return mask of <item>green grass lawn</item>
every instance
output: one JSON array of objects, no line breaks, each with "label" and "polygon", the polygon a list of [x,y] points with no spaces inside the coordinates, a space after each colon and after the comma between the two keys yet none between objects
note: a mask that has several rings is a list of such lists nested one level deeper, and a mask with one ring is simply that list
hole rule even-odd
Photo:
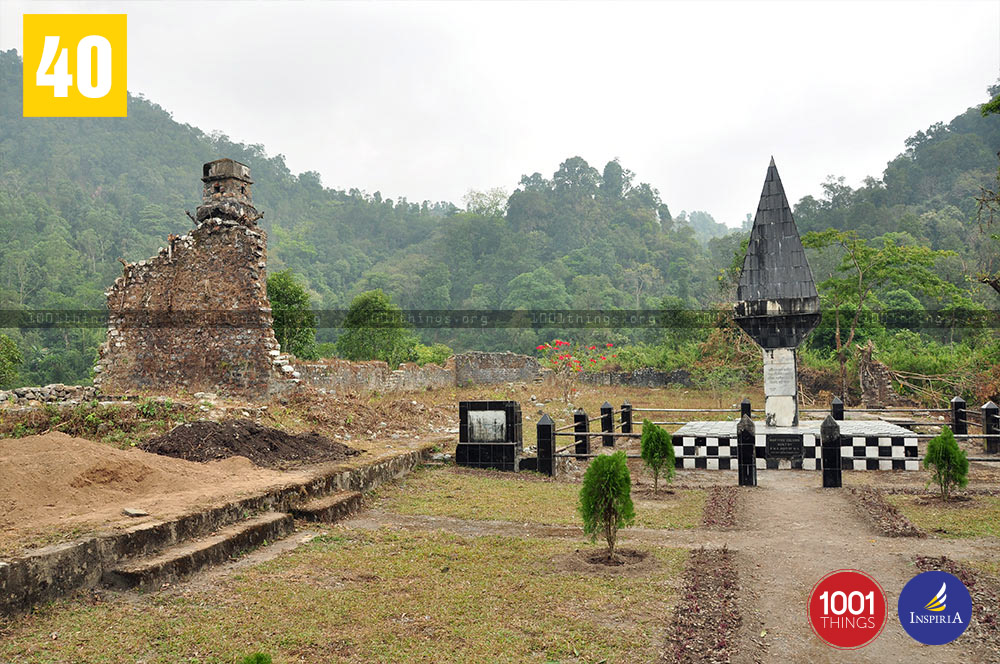
[{"label": "green grass lawn", "polygon": [[[377,505],[380,509],[403,514],[453,517],[457,518],[566,525],[581,525],[581,520],[576,510],[580,485],[574,483],[543,481],[531,476],[523,478],[498,472],[461,470],[453,468],[425,468],[417,470],[393,487],[380,490]],[[700,524],[706,496],[704,490],[677,490],[671,495],[661,486],[658,500],[634,500],[636,515],[635,526],[668,529],[693,528]]]},{"label": "green grass lawn", "polygon": [[1000,497],[977,495],[972,495],[969,501],[952,501],[949,505],[936,502],[922,504],[925,497],[903,494],[888,494],[884,497],[894,505],[915,525],[929,534],[951,538],[994,536],[1000,537]]},{"label": "green grass lawn", "polygon": [[652,563],[627,575],[592,570],[574,558],[580,542],[490,537],[465,538],[441,532],[405,532],[382,530],[370,532],[334,531],[275,559],[221,579],[212,588],[188,587],[182,594],[112,595],[102,601],[64,600],[0,627],[0,662],[58,662],[233,663],[258,650],[272,655],[275,662],[647,662],[657,660],[663,650],[676,583],[688,555],[684,550],[648,547]]}]

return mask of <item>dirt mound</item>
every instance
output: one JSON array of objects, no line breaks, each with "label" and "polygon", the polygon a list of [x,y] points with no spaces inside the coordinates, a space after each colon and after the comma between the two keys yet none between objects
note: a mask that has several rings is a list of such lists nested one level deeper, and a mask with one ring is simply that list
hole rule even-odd
[{"label": "dirt mound", "polygon": [[255,465],[273,468],[281,468],[308,463],[317,463],[343,460],[360,452],[316,433],[291,434],[282,430],[266,427],[249,420],[236,420],[223,422],[201,421],[179,425],[166,434],[142,443],[140,447],[147,452],[191,461],[204,462],[240,456],[250,459]]},{"label": "dirt mound", "polygon": [[[154,455],[134,448],[122,450],[111,446],[56,432],[16,439],[0,439],[0,510],[0,558],[29,546],[36,546],[78,536],[90,531],[172,517],[189,511],[195,507],[249,495],[270,486],[282,485],[295,475],[255,467],[245,458],[236,457],[207,464],[196,463]],[[125,507],[148,511],[151,517],[131,519],[121,514]]]}]

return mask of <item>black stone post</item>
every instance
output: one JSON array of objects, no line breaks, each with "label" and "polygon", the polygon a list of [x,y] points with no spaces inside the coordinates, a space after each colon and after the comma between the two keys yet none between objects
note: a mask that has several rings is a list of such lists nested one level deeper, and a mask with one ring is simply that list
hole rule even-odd
[{"label": "black stone post", "polygon": [[536,450],[537,448],[537,472],[550,476],[554,476],[554,461],[553,456],[555,448],[555,427],[554,422],[547,414],[543,414],[537,423],[536,429],[537,435]]},{"label": "black stone post", "polygon": [[621,407],[621,433],[632,433],[632,426],[633,422],[632,415],[632,407],[629,401],[624,401]]},{"label": "black stone post", "polygon": [[966,409],[967,405],[966,401],[957,395],[950,401],[951,409],[952,430],[954,434],[968,434]]},{"label": "black stone post", "polygon": [[831,403],[831,414],[834,420],[839,421],[844,421],[844,402],[839,396],[835,396]]},{"label": "black stone post", "polygon": [[[574,412],[574,432],[589,432],[589,418],[582,408]],[[575,453],[586,455],[590,453],[590,436],[577,436],[576,439]]]},{"label": "black stone post", "polygon": [[741,418],[744,416],[748,417],[752,419],[752,411],[750,399],[745,397],[741,402],[740,405]]},{"label": "black stone post", "polygon": [[[602,431],[606,433],[614,433],[614,413],[613,406],[606,400],[601,407],[601,413]],[[614,447],[614,435],[607,435],[602,437],[604,447]]]},{"label": "black stone post", "polygon": [[842,488],[842,471],[840,426],[832,415],[828,415],[823,422],[820,429],[823,488]]},{"label": "black stone post", "polygon": [[737,426],[738,477],[739,486],[757,486],[757,480],[755,450],[755,425],[749,416],[743,415]]},{"label": "black stone post", "polygon": [[[1000,434],[1000,421],[997,420],[1000,415],[1000,406],[991,401],[989,401],[981,407],[983,434]],[[987,437],[985,440],[985,450],[987,453],[994,454],[1000,453],[1000,438],[993,438]]]}]

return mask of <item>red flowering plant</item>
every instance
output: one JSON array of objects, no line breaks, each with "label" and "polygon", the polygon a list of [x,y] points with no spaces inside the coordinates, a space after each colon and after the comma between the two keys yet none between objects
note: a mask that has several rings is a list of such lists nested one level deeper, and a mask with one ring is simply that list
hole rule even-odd
[{"label": "red flowering plant", "polygon": [[586,371],[597,371],[613,361],[618,355],[612,352],[614,348],[613,343],[595,344],[587,344],[575,343],[555,338],[552,342],[543,343],[535,348],[541,356],[542,366],[552,370],[557,386],[561,387],[564,395],[564,400],[568,401],[571,392],[577,391],[572,386],[576,374]]}]

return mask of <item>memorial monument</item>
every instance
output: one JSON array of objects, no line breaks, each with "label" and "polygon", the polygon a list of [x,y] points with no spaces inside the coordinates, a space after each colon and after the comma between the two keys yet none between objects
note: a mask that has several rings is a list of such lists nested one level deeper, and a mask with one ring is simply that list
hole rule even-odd
[{"label": "memorial monument", "polygon": [[[768,167],[738,284],[735,322],[762,347],[765,402],[765,421],[754,423],[754,455],[757,469],[787,468],[820,469],[820,420],[799,422],[796,349],[820,321],[819,296],[773,157]],[[919,470],[917,438],[913,432],[897,425],[878,420],[839,421],[843,469],[864,470]],[[673,434],[677,468],[737,469],[737,422],[688,422]]]},{"label": "memorial monument", "polygon": [[765,402],[765,426],[770,427],[792,427],[798,425],[798,406],[796,348],[820,321],[819,296],[775,163],[772,157],[766,176],[738,283],[735,321],[763,350]]}]

